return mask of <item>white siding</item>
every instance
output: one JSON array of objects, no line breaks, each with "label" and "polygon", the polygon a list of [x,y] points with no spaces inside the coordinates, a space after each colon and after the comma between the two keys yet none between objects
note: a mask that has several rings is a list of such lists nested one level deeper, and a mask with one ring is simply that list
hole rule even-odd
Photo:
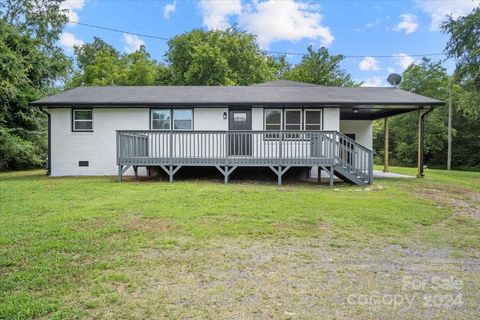
[{"label": "white siding", "polygon": [[339,108],[324,108],[323,115],[323,130],[328,131],[339,131],[340,127],[339,128],[340,117],[340,113]]},{"label": "white siding", "polygon": [[368,120],[340,120],[340,132],[344,134],[356,134],[356,141],[367,148],[372,150],[373,142],[373,128],[372,121]]},{"label": "white siding", "polygon": [[228,115],[226,120],[223,117],[224,113],[228,113],[228,108],[194,108],[194,130],[200,130],[198,131],[207,130],[228,130]]},{"label": "white siding", "polygon": [[[70,108],[62,108],[60,109],[49,109],[48,111],[51,115],[51,156],[52,176],[83,175],[113,175],[117,174],[116,156],[116,130],[149,130],[149,108],[95,108],[93,114],[93,132],[72,132],[71,127],[71,115],[72,113]],[[79,167],[78,161],[89,161],[89,167]],[[131,170],[125,174],[133,174]]]}]

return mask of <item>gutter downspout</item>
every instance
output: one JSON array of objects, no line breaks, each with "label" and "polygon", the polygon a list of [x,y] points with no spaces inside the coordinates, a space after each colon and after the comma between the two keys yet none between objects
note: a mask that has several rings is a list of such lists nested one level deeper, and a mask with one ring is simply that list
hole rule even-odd
[{"label": "gutter downspout", "polygon": [[46,171],[46,175],[49,176],[51,175],[51,117],[50,113],[41,107],[39,107],[39,110],[43,113],[47,115],[48,132],[47,133],[48,145],[47,158]]},{"label": "gutter downspout", "polygon": [[430,106],[432,107],[427,111],[423,113],[421,109],[420,112],[418,127],[418,135],[419,133],[418,140],[418,159],[417,157],[418,167],[417,178],[422,178],[425,176],[424,171],[424,135],[425,119],[428,114],[434,110],[434,106]]}]

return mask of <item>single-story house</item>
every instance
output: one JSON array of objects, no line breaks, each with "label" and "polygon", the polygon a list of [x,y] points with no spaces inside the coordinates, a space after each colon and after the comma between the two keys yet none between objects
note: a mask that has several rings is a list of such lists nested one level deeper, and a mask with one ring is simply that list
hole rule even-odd
[{"label": "single-story house", "polygon": [[242,166],[269,167],[277,174],[280,185],[284,173],[291,167],[318,168],[328,173],[332,185],[334,175],[346,181],[359,185],[372,183],[373,159],[372,142],[372,121],[408,112],[419,110],[419,152],[423,152],[423,119],[426,113],[443,102],[392,87],[332,87],[282,80],[248,86],[141,86],[79,87],[32,102],[31,106],[40,107],[49,115],[49,143],[48,174],[53,176],[118,175],[120,182],[123,175],[147,175],[152,167],[164,169],[172,182],[176,171],[185,166],[210,166],[218,168],[226,182],[234,169]]}]

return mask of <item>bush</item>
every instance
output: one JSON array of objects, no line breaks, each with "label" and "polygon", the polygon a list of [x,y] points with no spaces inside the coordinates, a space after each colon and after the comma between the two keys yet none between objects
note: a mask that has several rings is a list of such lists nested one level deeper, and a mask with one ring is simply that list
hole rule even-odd
[{"label": "bush", "polygon": [[46,135],[44,132],[36,133],[30,133],[28,137],[23,137],[17,133],[14,133],[15,130],[3,128],[0,128],[0,154],[2,155],[0,159],[0,170],[15,170],[37,168],[44,166],[46,161],[46,148],[47,150]]}]

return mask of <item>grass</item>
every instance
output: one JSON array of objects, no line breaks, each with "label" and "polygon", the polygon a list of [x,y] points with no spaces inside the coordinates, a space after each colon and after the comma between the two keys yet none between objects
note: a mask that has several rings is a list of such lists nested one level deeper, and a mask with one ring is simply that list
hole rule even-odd
[{"label": "grass", "polygon": [[[425,270],[425,274],[455,275],[465,282],[465,303],[456,314],[467,318],[475,312],[475,293],[479,291],[478,269],[460,272],[465,263],[478,262],[480,243],[480,227],[476,197],[480,192],[480,173],[428,171],[425,179],[400,180],[378,180],[373,187],[361,188],[340,184],[334,189],[312,184],[290,184],[280,187],[268,184],[234,183],[227,185],[210,181],[178,181],[172,184],[155,181],[116,183],[112,177],[49,178],[40,171],[0,173],[0,319],[52,318],[57,319],[98,318],[158,318],[162,317],[241,318],[316,318],[321,314],[329,314],[328,318],[384,316],[390,311],[345,305],[345,294],[358,291],[350,280],[372,278],[372,287],[364,285],[362,290],[376,290],[387,284],[393,289],[404,272],[420,260],[404,262],[405,250],[414,250],[421,259],[447,259],[448,263],[440,269]],[[372,270],[355,270],[361,261],[375,268],[382,265],[386,249],[391,256],[389,261],[400,267],[390,271],[398,281],[375,278]],[[410,311],[406,315],[424,315],[420,305]],[[395,172],[414,174],[415,169],[391,168]],[[331,298],[341,293],[341,300]],[[372,263],[372,256],[381,260]]]}]

